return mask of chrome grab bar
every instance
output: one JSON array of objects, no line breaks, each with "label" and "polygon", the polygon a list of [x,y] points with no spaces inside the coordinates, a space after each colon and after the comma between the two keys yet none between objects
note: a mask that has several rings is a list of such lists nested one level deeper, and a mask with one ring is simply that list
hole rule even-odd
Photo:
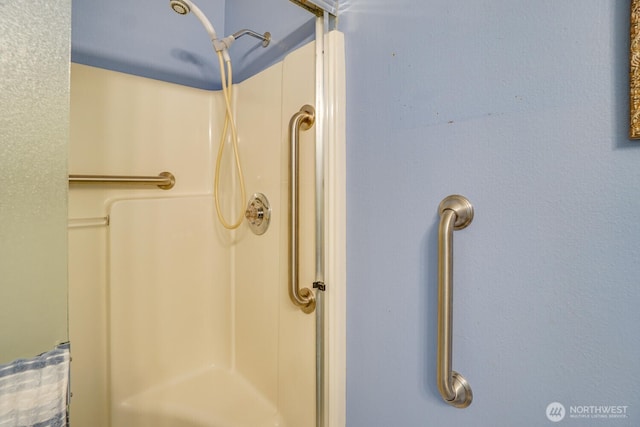
[{"label": "chrome grab bar", "polygon": [[289,167],[289,247],[288,245],[290,262],[289,275],[289,291],[290,297],[293,303],[306,313],[313,313],[316,303],[314,292],[308,288],[299,288],[299,178],[299,133],[300,129],[307,130],[311,128],[315,121],[315,111],[313,107],[309,105],[304,105],[298,112],[293,115],[289,123],[289,138],[290,144]]},{"label": "chrome grab bar", "polygon": [[175,183],[175,178],[173,174],[169,172],[163,172],[156,176],[124,176],[102,175],[69,175],[68,179],[70,184],[117,184],[140,185],[155,185],[161,189],[168,190],[174,187]]},{"label": "chrome grab bar", "polygon": [[473,397],[471,387],[462,375],[452,370],[452,313],[453,291],[453,231],[462,229],[468,226],[473,218],[473,208],[471,204],[465,197],[457,195],[451,195],[442,200],[439,206],[440,220],[438,238],[438,338],[437,361],[437,385],[442,398],[449,404],[458,408],[464,408],[470,405]]}]

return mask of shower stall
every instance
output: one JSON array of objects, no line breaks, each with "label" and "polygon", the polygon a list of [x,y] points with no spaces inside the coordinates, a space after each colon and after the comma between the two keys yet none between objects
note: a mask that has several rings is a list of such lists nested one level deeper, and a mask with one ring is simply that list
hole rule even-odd
[{"label": "shower stall", "polygon": [[[235,230],[227,230],[218,223],[213,195],[214,169],[219,134],[224,121],[225,101],[222,94],[72,63],[71,82],[71,140],[69,170],[75,174],[147,176],[170,172],[176,181],[165,190],[154,185],[78,182],[70,184],[69,209],[70,342],[72,346],[71,425],[102,427],[213,427],[344,426],[344,58],[342,34],[335,31],[324,33],[320,24],[316,41],[288,54],[284,60],[233,87],[236,125],[247,195],[258,194],[269,203],[271,213],[268,228],[255,235],[246,223]],[[292,266],[290,255],[291,118],[305,105],[315,106],[315,125],[298,129],[298,266]],[[221,163],[219,199],[231,218],[238,215],[238,183],[232,149],[225,150]],[[292,268],[296,268],[302,288],[314,288],[318,305],[308,314],[292,303],[288,278]]]}]

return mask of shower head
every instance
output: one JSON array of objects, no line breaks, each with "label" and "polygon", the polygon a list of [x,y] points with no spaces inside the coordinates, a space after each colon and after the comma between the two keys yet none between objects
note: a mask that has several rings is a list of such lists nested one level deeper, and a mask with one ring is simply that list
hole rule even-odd
[{"label": "shower head", "polygon": [[170,5],[173,10],[181,15],[185,15],[191,12],[197,17],[205,28],[211,40],[214,44],[217,40],[217,36],[214,28],[210,22],[204,14],[192,1],[188,0],[170,0]]},{"label": "shower head", "polygon": [[185,15],[191,12],[198,18],[208,33],[211,41],[216,52],[221,53],[226,61],[230,61],[228,50],[232,43],[238,38],[246,34],[262,40],[263,47],[269,46],[268,45],[272,36],[268,32],[262,35],[250,30],[242,30],[235,33],[220,40],[218,39],[215,31],[211,23],[200,9],[190,0],[170,0],[170,6],[177,14]]},{"label": "shower head", "polygon": [[188,4],[185,1],[181,0],[171,0],[170,5],[173,10],[179,14],[184,15],[188,14],[190,12],[190,8]]}]

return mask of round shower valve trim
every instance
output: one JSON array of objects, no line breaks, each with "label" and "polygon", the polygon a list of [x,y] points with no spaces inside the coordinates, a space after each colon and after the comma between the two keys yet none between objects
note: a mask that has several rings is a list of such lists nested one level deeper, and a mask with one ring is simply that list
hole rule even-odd
[{"label": "round shower valve trim", "polygon": [[261,193],[255,193],[249,201],[245,213],[245,217],[251,230],[257,235],[263,235],[267,230],[269,225],[271,214],[271,209],[267,197]]}]

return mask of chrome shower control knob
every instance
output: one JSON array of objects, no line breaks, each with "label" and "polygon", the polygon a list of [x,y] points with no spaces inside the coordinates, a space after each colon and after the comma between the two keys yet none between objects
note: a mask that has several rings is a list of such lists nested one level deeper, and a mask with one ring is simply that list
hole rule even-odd
[{"label": "chrome shower control knob", "polygon": [[248,203],[245,213],[245,217],[251,230],[257,235],[261,235],[265,233],[269,225],[271,213],[271,209],[268,200],[264,194],[260,193],[256,193],[251,198]]}]

